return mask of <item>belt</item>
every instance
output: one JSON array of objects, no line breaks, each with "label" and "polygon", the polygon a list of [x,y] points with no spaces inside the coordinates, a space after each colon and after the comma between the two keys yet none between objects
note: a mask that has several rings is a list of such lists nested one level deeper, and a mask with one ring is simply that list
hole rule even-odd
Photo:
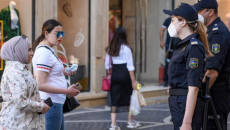
[{"label": "belt", "polygon": [[215,83],[211,86],[214,87],[219,87],[226,86],[226,82],[224,81],[216,83]]},{"label": "belt", "polygon": [[[169,89],[169,95],[172,96],[187,96],[188,94],[188,89]],[[199,98],[201,95],[201,91],[199,91],[198,94]]]}]

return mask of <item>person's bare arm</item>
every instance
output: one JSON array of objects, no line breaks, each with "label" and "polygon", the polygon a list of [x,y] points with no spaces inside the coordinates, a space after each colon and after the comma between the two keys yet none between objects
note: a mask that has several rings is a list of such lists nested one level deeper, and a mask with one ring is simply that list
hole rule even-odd
[{"label": "person's bare arm", "polygon": [[209,88],[211,88],[211,87],[214,83],[218,76],[218,72],[216,70],[212,69],[207,69],[207,70],[203,79],[203,82],[205,82],[205,77],[208,76],[210,77]]},{"label": "person's bare arm", "polygon": [[132,86],[135,91],[138,83],[137,80],[136,82],[134,71],[129,71],[130,77],[132,82]]},{"label": "person's bare arm", "polygon": [[161,27],[160,34],[160,47],[163,49],[165,45],[164,40],[164,33],[166,29],[167,28]]},{"label": "person's bare arm", "polygon": [[188,92],[186,104],[185,113],[182,126],[181,129],[182,130],[193,130],[191,129],[192,127],[191,128],[192,122],[192,120],[196,104],[197,100],[197,96],[198,94],[199,88],[194,86],[189,86],[188,89],[189,91]]},{"label": "person's bare arm", "polygon": [[61,94],[65,94],[69,96],[70,97],[76,96],[80,91],[79,91],[73,87],[75,86],[73,85],[71,85],[68,89],[64,88],[59,88],[51,85],[47,83],[46,82],[47,76],[48,78],[48,73],[43,71],[36,71],[36,80],[40,91],[43,91],[49,93]]}]

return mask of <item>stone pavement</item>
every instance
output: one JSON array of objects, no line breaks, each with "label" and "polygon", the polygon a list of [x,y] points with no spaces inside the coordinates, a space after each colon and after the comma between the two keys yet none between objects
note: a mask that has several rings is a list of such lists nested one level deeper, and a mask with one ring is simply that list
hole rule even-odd
[{"label": "stone pavement", "polygon": [[[65,117],[65,124],[66,130],[109,130],[109,127],[111,123],[110,116],[110,111],[109,107],[96,107],[98,108],[77,109],[71,112],[64,115]],[[159,104],[157,105],[153,105],[147,106],[142,108],[141,112],[139,115],[135,116],[135,120],[139,121],[142,125],[142,126],[134,130],[173,130],[173,126],[171,122],[170,121],[171,118],[169,109],[168,104]],[[129,130],[126,128],[127,124],[127,113],[122,112],[124,113],[118,113],[117,120],[118,125],[120,126],[121,130]],[[230,130],[230,119],[229,117],[228,127]]]}]

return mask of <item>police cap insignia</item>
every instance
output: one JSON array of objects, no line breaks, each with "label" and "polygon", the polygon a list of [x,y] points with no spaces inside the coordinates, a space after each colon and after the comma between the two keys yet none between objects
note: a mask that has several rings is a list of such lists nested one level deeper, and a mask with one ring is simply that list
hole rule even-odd
[{"label": "police cap insignia", "polygon": [[212,51],[215,55],[216,54],[220,52],[220,44],[213,44],[212,47]]},{"label": "police cap insignia", "polygon": [[190,58],[190,60],[189,64],[190,68],[194,69],[198,67],[198,59],[196,58]]}]

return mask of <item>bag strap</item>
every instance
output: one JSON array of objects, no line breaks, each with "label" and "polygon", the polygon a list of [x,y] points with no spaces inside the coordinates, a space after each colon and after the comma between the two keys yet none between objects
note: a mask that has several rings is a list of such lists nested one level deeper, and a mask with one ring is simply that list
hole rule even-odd
[{"label": "bag strap", "polygon": [[36,50],[42,47],[44,47],[52,52],[52,54],[56,57],[59,62],[60,60],[56,55],[49,47],[45,46],[39,46]]}]

